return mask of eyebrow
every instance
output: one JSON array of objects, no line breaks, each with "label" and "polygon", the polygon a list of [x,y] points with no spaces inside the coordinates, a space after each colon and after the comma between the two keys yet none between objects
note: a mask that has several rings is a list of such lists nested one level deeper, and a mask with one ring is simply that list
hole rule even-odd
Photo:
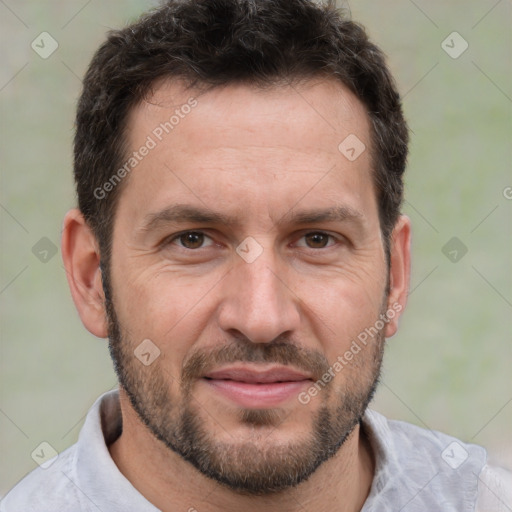
[{"label": "eyebrow", "polygon": [[[229,215],[219,212],[213,211],[207,208],[194,206],[185,204],[176,204],[157,212],[146,215],[144,221],[139,230],[145,232],[149,232],[171,223],[203,223],[233,226],[241,223],[239,217]],[[349,206],[336,206],[331,208],[302,210],[295,213],[293,209],[279,219],[275,224],[313,224],[323,222],[353,222],[360,223],[363,218],[363,214]]]}]

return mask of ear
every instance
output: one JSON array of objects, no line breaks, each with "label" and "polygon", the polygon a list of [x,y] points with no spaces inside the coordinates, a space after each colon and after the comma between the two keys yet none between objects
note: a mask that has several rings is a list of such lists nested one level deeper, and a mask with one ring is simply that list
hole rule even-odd
[{"label": "ear", "polygon": [[102,283],[100,264],[100,255],[95,236],[78,209],[73,209],[66,214],[64,221],[61,243],[63,261],[73,300],[84,325],[91,333],[98,337],[107,338],[107,323],[104,303],[105,299]]},{"label": "ear", "polygon": [[[385,337],[391,337],[396,333],[398,328],[398,320],[406,305],[410,280],[410,249],[411,227],[410,218],[401,214],[393,230],[391,238],[390,257],[390,272],[389,281],[390,290],[388,298],[388,317],[390,320],[385,329]],[[391,312],[395,313],[391,319]]]}]

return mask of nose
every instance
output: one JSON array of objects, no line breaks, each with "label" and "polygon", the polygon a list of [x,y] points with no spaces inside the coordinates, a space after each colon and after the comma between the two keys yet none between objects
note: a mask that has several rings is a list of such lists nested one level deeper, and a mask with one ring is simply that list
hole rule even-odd
[{"label": "nose", "polygon": [[268,343],[281,336],[288,336],[299,327],[300,320],[299,305],[299,299],[293,291],[293,286],[283,264],[279,265],[277,259],[273,255],[270,249],[266,250],[254,261],[250,263],[237,258],[233,268],[223,280],[222,289],[222,300],[219,306],[218,319],[221,328],[226,332],[232,335],[243,335],[254,343]]}]

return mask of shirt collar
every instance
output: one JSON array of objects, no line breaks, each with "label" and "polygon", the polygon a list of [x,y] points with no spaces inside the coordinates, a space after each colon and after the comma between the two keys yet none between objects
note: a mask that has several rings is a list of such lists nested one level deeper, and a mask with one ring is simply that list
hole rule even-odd
[{"label": "shirt collar", "polygon": [[[76,476],[73,482],[89,501],[102,512],[134,510],[141,512],[158,512],[157,508],[144,498],[136,488],[122,474],[111,457],[108,446],[118,438],[122,430],[122,420],[118,389],[106,393],[97,399],[88,414],[79,436],[74,467]],[[398,466],[394,452],[387,443],[389,428],[386,417],[368,409],[362,419],[362,431],[369,439],[375,462],[375,472],[369,496],[361,512],[369,511],[374,498],[380,494],[389,483],[389,475],[393,473]]]},{"label": "shirt collar", "polygon": [[88,414],[78,439],[75,464],[76,480],[75,484],[88,500],[101,512],[124,512],[128,510],[136,510],[140,512],[158,512],[156,508],[140,494],[118,469],[109,452],[108,446],[118,438],[122,429],[122,419],[119,400],[119,392],[115,390],[102,395],[94,404]]}]

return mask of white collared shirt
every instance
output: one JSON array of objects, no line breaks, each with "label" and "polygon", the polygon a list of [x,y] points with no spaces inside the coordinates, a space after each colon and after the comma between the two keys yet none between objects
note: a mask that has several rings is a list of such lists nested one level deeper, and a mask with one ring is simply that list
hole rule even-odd
[{"label": "white collared shirt", "polygon": [[[375,456],[376,468],[371,490],[361,512],[512,512],[512,472],[488,465],[486,451],[479,446],[466,444],[442,433],[426,430],[404,422],[388,420],[376,411],[367,410],[363,418],[362,427],[369,439]],[[118,391],[111,391],[101,396],[89,411],[77,443],[58,455],[46,469],[37,468],[16,485],[0,503],[0,512],[158,512],[157,508],[144,498],[121,473],[110,455],[108,447],[121,433],[122,423]]]}]

